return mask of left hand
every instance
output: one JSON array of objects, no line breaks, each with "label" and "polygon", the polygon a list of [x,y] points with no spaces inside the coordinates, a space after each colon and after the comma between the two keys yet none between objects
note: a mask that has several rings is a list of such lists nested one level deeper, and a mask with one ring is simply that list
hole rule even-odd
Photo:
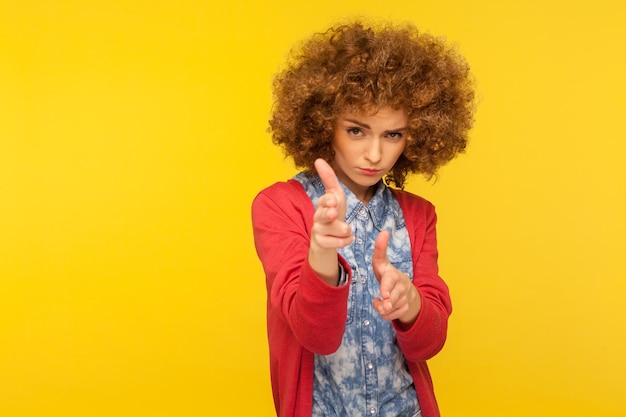
[{"label": "left hand", "polygon": [[382,231],[378,236],[376,240],[372,259],[373,271],[380,285],[380,298],[373,299],[373,305],[377,312],[386,320],[398,320],[407,327],[410,327],[415,321],[421,309],[421,299],[417,290],[407,275],[396,268],[389,262],[386,254],[389,238],[389,231]]}]

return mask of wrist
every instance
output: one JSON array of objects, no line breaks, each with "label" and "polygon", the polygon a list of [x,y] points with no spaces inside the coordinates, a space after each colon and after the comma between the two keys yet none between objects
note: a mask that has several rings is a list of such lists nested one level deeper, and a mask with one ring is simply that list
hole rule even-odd
[{"label": "wrist", "polygon": [[409,309],[406,314],[399,318],[398,321],[399,327],[403,330],[408,330],[416,321],[418,317],[421,310],[421,297],[417,289],[413,285],[409,295],[409,302],[408,300]]},{"label": "wrist", "polygon": [[340,276],[338,272],[338,256],[335,249],[314,249],[312,244],[309,251],[308,261],[311,268],[323,281],[332,286],[337,286],[339,282]]}]

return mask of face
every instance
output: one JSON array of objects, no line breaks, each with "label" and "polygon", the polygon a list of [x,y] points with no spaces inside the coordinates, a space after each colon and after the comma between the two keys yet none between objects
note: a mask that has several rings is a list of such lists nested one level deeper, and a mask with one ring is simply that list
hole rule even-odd
[{"label": "face", "polygon": [[334,160],[332,165],[338,178],[364,203],[369,202],[375,191],[374,187],[381,178],[391,170],[405,148],[407,131],[407,116],[405,110],[398,110],[388,107],[382,107],[376,114],[358,113],[341,113],[336,122],[332,144],[335,152]]}]

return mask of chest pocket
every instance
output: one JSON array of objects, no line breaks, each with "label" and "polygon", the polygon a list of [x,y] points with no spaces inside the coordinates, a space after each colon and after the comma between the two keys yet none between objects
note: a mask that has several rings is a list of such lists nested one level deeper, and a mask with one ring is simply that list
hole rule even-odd
[{"label": "chest pocket", "polygon": [[391,261],[389,262],[396,268],[407,275],[412,282],[413,280],[413,263],[411,259],[407,260]]},{"label": "chest pocket", "polygon": [[394,267],[408,276],[411,281],[413,281],[413,265],[411,245],[406,227],[397,227],[394,231],[390,239],[387,253],[387,257],[389,261]]},{"label": "chest pocket", "polygon": [[[411,281],[413,281],[413,265],[411,259],[407,260],[397,260],[393,261],[390,259],[391,265],[408,276]],[[369,294],[373,298],[380,297],[380,286],[372,270],[371,270],[370,274],[371,278],[367,286]]]}]

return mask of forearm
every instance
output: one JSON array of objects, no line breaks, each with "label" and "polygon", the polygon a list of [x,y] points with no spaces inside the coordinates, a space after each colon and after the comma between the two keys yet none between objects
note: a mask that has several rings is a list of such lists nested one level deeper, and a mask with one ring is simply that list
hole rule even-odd
[{"label": "forearm", "polygon": [[[438,353],[445,343],[447,335],[448,320],[451,310],[447,293],[443,293],[431,298],[434,294],[427,296],[420,294],[421,308],[416,320],[410,325],[404,325],[398,320],[394,321],[394,325],[396,329],[399,346],[408,360],[417,361],[423,361],[429,359]],[[446,299],[437,299],[440,297]]]}]

